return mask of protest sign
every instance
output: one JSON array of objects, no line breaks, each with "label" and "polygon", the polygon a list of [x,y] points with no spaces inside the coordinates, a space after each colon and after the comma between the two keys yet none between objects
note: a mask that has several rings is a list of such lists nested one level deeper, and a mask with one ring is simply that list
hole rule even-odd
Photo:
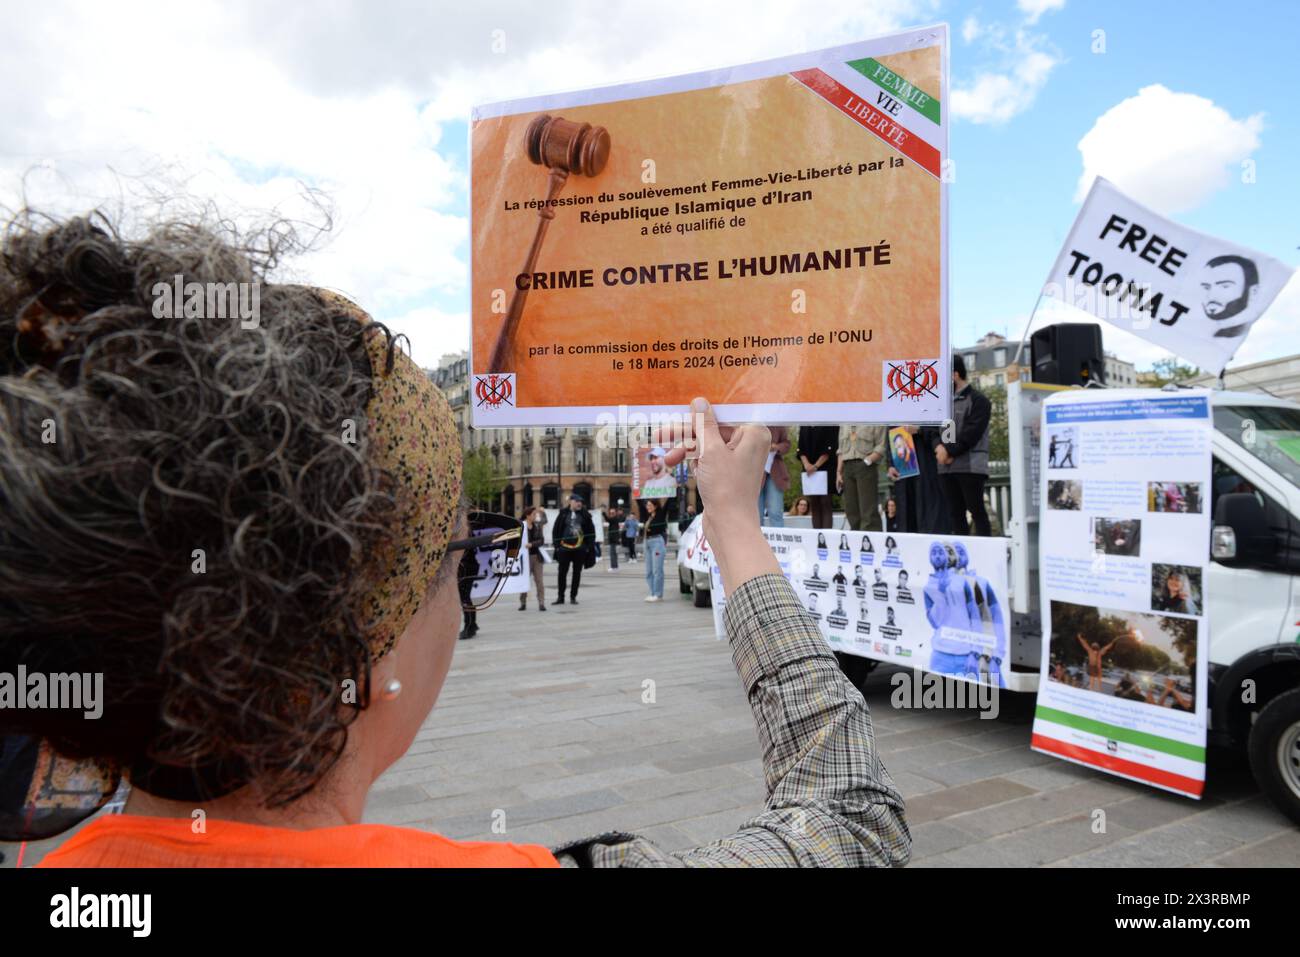
[{"label": "protest sign", "polygon": [[527,593],[529,589],[529,564],[525,545],[513,560],[509,559],[505,547],[488,550],[480,549],[476,551],[477,567],[470,589],[471,600],[480,601],[491,593],[502,576],[506,578],[499,595]]},{"label": "protest sign", "polygon": [[1039,548],[1043,641],[1040,681],[1032,739],[1034,749],[1197,798],[1205,782],[1208,629],[1204,598],[1210,542],[1211,414],[1208,392],[1193,389],[1171,394],[1133,390],[1071,390],[1050,395],[1043,403],[1042,475]]},{"label": "protest sign", "polygon": [[913,435],[906,427],[896,427],[888,431],[888,443],[891,465],[898,473],[899,478],[909,478],[919,474],[919,466],[917,460]]},{"label": "protest sign", "polygon": [[946,187],[942,179],[947,151],[947,26],[939,26],[730,69],[477,107],[471,128],[471,402],[475,427],[600,424],[623,415],[681,414],[695,395],[708,395],[723,422],[941,421],[949,411]]},{"label": "protest sign", "polygon": [[[786,577],[834,650],[1000,687],[1013,686],[1008,649],[1010,618],[1007,602],[1007,541],[999,538],[781,528],[762,529]],[[719,573],[712,578],[716,634],[722,636],[726,600]]]},{"label": "protest sign", "polygon": [[703,515],[695,517],[687,528],[679,537],[676,559],[678,565],[683,565],[692,571],[705,572],[709,571],[712,554],[703,530]]},{"label": "protest sign", "polygon": [[1210,372],[1219,373],[1240,346],[1250,328],[1287,283],[1294,270],[1274,258],[1176,224],[1129,199],[1106,180],[1098,176],[1088,194],[1043,291],[1160,346]]},{"label": "protest sign", "polygon": [[675,496],[678,484],[675,470],[665,465],[666,448],[660,446],[641,446],[634,450],[632,465],[632,495],[633,499],[648,498],[669,498]]},{"label": "protest sign", "polygon": [[803,494],[812,496],[828,494],[828,471],[815,471],[811,473],[800,471],[801,490]]}]

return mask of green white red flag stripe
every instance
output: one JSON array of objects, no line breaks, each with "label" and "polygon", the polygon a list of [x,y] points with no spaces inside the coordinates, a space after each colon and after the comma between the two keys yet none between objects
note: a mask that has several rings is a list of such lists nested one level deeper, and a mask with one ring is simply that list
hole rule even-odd
[{"label": "green white red flag stripe", "polygon": [[938,149],[900,124],[897,120],[878,110],[857,93],[821,69],[813,68],[792,73],[794,78],[847,116],[867,129],[893,148],[939,178],[941,170],[941,156]]}]

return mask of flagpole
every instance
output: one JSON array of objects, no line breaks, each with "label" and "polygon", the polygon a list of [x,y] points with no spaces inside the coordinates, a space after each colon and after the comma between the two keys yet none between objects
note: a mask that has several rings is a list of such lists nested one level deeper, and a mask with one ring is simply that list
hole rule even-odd
[{"label": "flagpole", "polygon": [[1039,295],[1029,317],[1025,327],[1024,332],[1020,338],[1015,356],[1012,361],[1012,365],[1017,366],[1017,376],[1019,380],[1019,360],[1022,353],[1024,344],[1028,336],[1033,320],[1045,294],[1045,290],[1041,289]]}]

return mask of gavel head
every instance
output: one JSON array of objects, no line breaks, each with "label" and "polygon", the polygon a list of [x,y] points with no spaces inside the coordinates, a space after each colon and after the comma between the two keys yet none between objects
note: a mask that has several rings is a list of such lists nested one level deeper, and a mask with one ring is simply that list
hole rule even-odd
[{"label": "gavel head", "polygon": [[585,123],[577,123],[558,117],[543,115],[533,120],[525,132],[525,147],[528,157],[533,163],[586,176],[594,176],[600,173],[608,160],[610,149],[610,138],[606,128]]}]

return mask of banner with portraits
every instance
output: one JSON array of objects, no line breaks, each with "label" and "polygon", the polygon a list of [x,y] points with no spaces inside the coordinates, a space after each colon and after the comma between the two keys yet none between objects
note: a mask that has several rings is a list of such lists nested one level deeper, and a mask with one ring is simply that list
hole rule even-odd
[{"label": "banner with portraits", "polygon": [[[762,529],[786,577],[834,650],[1000,687],[1007,687],[1010,616],[1007,591],[1007,540],[1002,538],[784,528]],[[724,635],[725,596],[715,562],[712,577],[715,630]]]},{"label": "banner with portraits", "polygon": [[1044,288],[1044,293],[1095,315],[1196,364],[1217,375],[1240,347],[1251,327],[1288,282],[1294,270],[1274,258],[1179,225],[1128,198],[1100,176],[1093,183]]},{"label": "banner with portraits", "polygon": [[1037,750],[1189,796],[1200,797],[1205,781],[1208,632],[1204,590],[1208,582],[1212,424],[1210,398],[1207,391],[1087,390],[1052,393],[1043,401],[1039,554],[1040,596],[1043,633],[1041,670],[1032,741]]}]

